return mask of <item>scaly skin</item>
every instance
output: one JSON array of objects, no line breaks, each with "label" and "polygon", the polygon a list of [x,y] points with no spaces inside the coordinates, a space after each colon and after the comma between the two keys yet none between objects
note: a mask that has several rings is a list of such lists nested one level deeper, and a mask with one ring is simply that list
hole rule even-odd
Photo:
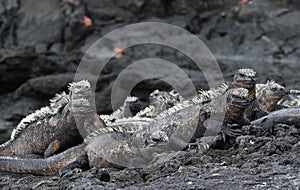
[{"label": "scaly skin", "polygon": [[87,98],[91,95],[90,86],[87,81],[79,81],[81,82],[76,82],[70,85],[70,91],[69,95],[64,94],[60,95],[54,99],[50,106],[41,109],[23,119],[13,132],[9,141],[0,146],[0,155],[5,156],[24,156],[33,154],[48,157],[78,144],[82,142],[83,140],[77,128],[75,120],[69,109],[70,105],[70,99],[74,99],[83,97]]},{"label": "scaly skin", "polygon": [[260,126],[262,135],[265,135],[273,132],[273,127],[277,124],[281,124],[294,125],[298,127],[300,127],[300,109],[299,107],[297,108],[291,108],[283,109],[276,111],[273,112],[268,115],[256,120],[252,121],[251,124],[252,125]]}]

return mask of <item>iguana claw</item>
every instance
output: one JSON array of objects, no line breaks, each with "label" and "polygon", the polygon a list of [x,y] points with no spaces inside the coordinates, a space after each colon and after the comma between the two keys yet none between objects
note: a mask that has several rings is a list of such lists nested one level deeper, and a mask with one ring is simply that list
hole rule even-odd
[{"label": "iguana claw", "polygon": [[196,142],[192,143],[188,143],[187,148],[189,150],[193,149],[197,149],[199,151],[203,152],[209,149],[210,147],[207,143],[199,142]]},{"label": "iguana claw", "polygon": [[267,119],[265,119],[260,126],[261,128],[261,135],[264,136],[269,135],[267,134],[272,134],[273,132],[274,123],[271,121]]},{"label": "iguana claw", "polygon": [[234,129],[229,126],[223,126],[220,132],[223,140],[225,142],[227,136],[230,137],[236,137],[242,135],[242,130],[238,129]]}]

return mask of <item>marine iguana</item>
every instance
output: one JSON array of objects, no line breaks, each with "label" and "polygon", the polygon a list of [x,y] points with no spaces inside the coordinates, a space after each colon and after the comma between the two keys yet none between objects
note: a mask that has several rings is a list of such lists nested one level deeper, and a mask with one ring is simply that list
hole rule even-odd
[{"label": "marine iguana", "polygon": [[[235,88],[229,90],[223,95],[204,105],[198,105],[192,106],[182,109],[179,111],[167,116],[163,119],[161,119],[152,124],[151,129],[153,130],[157,129],[157,130],[165,132],[168,136],[170,140],[172,146],[183,148],[190,145],[189,143],[195,142],[197,138],[204,137],[202,136],[217,135],[220,131],[224,140],[225,140],[225,136],[230,136],[234,137],[241,134],[239,130],[230,128],[230,125],[233,124],[246,125],[251,123],[245,116],[245,110],[248,106],[250,102],[248,96],[248,90],[241,88]],[[217,127],[218,123],[220,128]]]},{"label": "marine iguana", "polygon": [[135,116],[136,114],[142,110],[142,107],[141,102],[140,102],[138,97],[133,96],[129,96],[124,100],[124,104],[110,115],[103,115],[105,114],[100,115],[100,118],[107,124],[112,123],[117,120],[119,119],[131,117]]},{"label": "marine iguana", "polygon": [[[155,152],[155,150],[151,151],[152,148],[159,144],[163,144],[168,142],[168,137],[163,133],[155,134],[155,139],[150,141],[146,144],[148,138],[144,132],[138,132],[133,135],[124,134],[115,132],[113,137],[119,140],[111,144],[115,148],[109,147],[103,147],[103,139],[97,140],[97,138],[101,138],[101,135],[98,135],[91,139],[77,146],[71,148],[63,152],[48,158],[43,159],[41,158],[32,158],[10,157],[6,157],[0,156],[0,171],[4,172],[23,173],[29,173],[39,175],[51,175],[56,173],[60,170],[65,167],[70,167],[67,165],[72,165],[71,168],[86,168],[88,163],[88,167],[103,167],[112,166],[116,164],[114,164],[107,161],[102,158],[101,155],[105,155],[108,157],[119,159],[125,159],[120,157],[129,155],[128,159],[132,159],[137,158],[150,160],[148,159],[143,154],[136,151],[132,147],[138,148],[145,149],[150,152]],[[152,144],[148,143],[153,142]]]},{"label": "marine iguana", "polygon": [[[211,118],[212,115],[217,115],[217,121],[222,124],[221,130],[224,140],[226,135],[228,136],[236,136],[240,134],[239,129],[232,129],[226,125],[235,124],[246,125],[251,123],[246,117],[245,119],[244,110],[249,106],[248,92],[246,89],[238,88],[231,89],[227,91],[228,86],[224,85],[217,89],[206,91],[209,95],[205,96],[203,95],[198,97],[199,99],[186,100],[181,103],[181,106],[176,105],[168,110],[161,113],[158,117],[147,120],[144,120],[147,118],[141,118],[134,120],[117,121],[116,123],[110,124],[110,126],[129,128],[134,128],[135,130],[148,131],[159,130],[167,133],[169,136],[172,135],[172,141],[173,145],[179,147],[178,149],[182,149],[189,145],[188,143],[196,140],[197,138],[202,137],[205,132],[213,129],[207,129],[209,122],[214,122],[215,117]],[[208,99],[208,97],[212,98],[213,94],[217,96],[214,100]],[[206,98],[210,102],[206,104],[202,104]],[[217,94],[219,93],[223,94],[225,89],[227,92],[223,95]],[[214,131],[218,134],[218,128]],[[224,117],[218,117],[218,116],[222,116],[222,112]],[[176,137],[178,133],[180,137]]]},{"label": "marine iguana", "polygon": [[257,98],[264,109],[270,112],[278,110],[284,108],[300,107],[300,91],[292,89],[293,90],[285,90],[285,87],[284,87],[273,81],[269,81],[265,84],[257,84],[256,87]]},{"label": "marine iguana", "polygon": [[258,100],[256,97],[256,77],[255,79],[256,72],[252,69],[246,68],[248,69],[240,69],[235,73],[234,78],[233,84],[232,84],[234,88],[244,88],[248,90],[250,103],[246,109],[245,111],[246,115],[247,118],[251,121],[267,115],[267,112],[263,110],[263,109]]},{"label": "marine iguana", "polygon": [[277,83],[272,80],[271,81],[267,81],[267,83],[265,84],[256,84],[256,95],[259,102],[262,107],[262,109],[266,111],[267,112],[271,112],[279,109],[280,108],[278,104],[281,99],[287,94],[284,87]]},{"label": "marine iguana", "polygon": [[156,90],[149,94],[149,106],[142,110],[138,113],[135,115],[138,117],[144,117],[155,118],[159,113],[172,107],[178,103],[182,101],[183,101],[183,97],[182,97],[174,90],[173,90],[169,92],[157,90]]},{"label": "marine iguana", "polygon": [[246,69],[240,69],[235,72],[234,78],[232,83],[228,83],[222,84],[216,88],[212,88],[208,90],[201,90],[196,96],[184,101],[182,100],[176,104],[172,107],[166,110],[161,112],[155,119],[159,119],[178,111],[184,108],[198,104],[204,104],[209,102],[220,96],[225,94],[229,89],[236,88],[244,88],[248,90],[249,97],[250,103],[246,111],[246,117],[250,120],[256,119],[261,117],[267,114],[259,103],[256,97],[256,87],[255,89],[256,81],[255,77],[256,73],[253,69],[244,68]]},{"label": "marine iguana", "polygon": [[7,156],[21,156],[38,155],[48,157],[54,154],[81,143],[83,140],[77,128],[73,115],[69,112],[70,99],[89,98],[91,94],[90,84],[84,80],[72,83],[68,86],[70,91],[68,95],[64,93],[58,94],[52,99],[50,101],[50,105],[42,108],[27,116],[23,119],[21,121],[13,131],[9,140],[0,146],[0,155]]}]

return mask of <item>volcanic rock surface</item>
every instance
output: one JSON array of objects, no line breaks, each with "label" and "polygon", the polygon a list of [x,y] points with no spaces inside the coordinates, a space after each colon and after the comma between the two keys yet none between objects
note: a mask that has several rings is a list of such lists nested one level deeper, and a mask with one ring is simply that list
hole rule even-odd
[{"label": "volcanic rock surface", "polygon": [[[67,90],[67,84],[73,80],[78,66],[86,50],[98,39],[109,32],[132,23],[151,21],[169,23],[186,29],[200,38],[212,52],[218,62],[223,74],[225,81],[232,81],[235,71],[240,68],[250,67],[257,71],[258,82],[262,83],[272,79],[290,89],[300,89],[299,73],[300,49],[300,5],[298,0],[283,1],[277,0],[254,0],[244,5],[240,5],[238,0],[223,1],[219,0],[134,0],[124,1],[68,0],[60,1],[56,0],[36,1],[29,0],[11,1],[0,0],[0,142],[6,142],[12,130],[23,117],[37,109],[48,104],[50,98],[60,91]],[[0,188],[5,189],[114,189],[118,188],[135,189],[143,188],[148,189],[209,189],[213,188],[232,189],[274,189],[279,188],[296,189],[300,187],[300,165],[299,161],[300,151],[300,130],[293,126],[277,125],[274,135],[266,137],[242,136],[234,140],[225,148],[211,149],[203,154],[194,150],[177,152],[161,155],[160,161],[148,168],[136,169],[132,168],[122,169],[109,168],[99,169],[94,168],[87,171],[69,173],[61,178],[57,175],[53,176],[40,176],[0,173]],[[124,57],[112,57],[103,70],[97,83],[95,100],[98,113],[111,113],[111,90],[116,79],[125,68],[136,61],[151,57],[167,60],[179,66],[189,77],[197,89],[207,89],[208,85],[203,73],[192,60],[182,53],[168,47],[155,44],[142,44],[125,49]],[[157,79],[147,79],[135,86],[131,94],[139,97],[142,101],[147,102],[149,93],[156,89],[170,90],[173,86]],[[84,15],[92,19],[93,26],[85,27],[83,21]],[[175,39],[178,43],[189,47],[182,36]],[[108,53],[99,56],[111,56],[114,47],[108,47]],[[96,77],[98,73],[87,73],[87,76]]]}]

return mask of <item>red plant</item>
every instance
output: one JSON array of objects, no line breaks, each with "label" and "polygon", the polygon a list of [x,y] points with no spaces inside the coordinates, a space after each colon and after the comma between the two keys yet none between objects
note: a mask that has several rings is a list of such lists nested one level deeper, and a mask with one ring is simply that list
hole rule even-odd
[{"label": "red plant", "polygon": [[83,20],[82,18],[81,22],[85,28],[93,26],[93,24],[92,19],[87,16],[83,16]]},{"label": "red plant", "polygon": [[253,0],[241,0],[239,4],[242,5],[248,4],[248,3],[252,1]]}]

